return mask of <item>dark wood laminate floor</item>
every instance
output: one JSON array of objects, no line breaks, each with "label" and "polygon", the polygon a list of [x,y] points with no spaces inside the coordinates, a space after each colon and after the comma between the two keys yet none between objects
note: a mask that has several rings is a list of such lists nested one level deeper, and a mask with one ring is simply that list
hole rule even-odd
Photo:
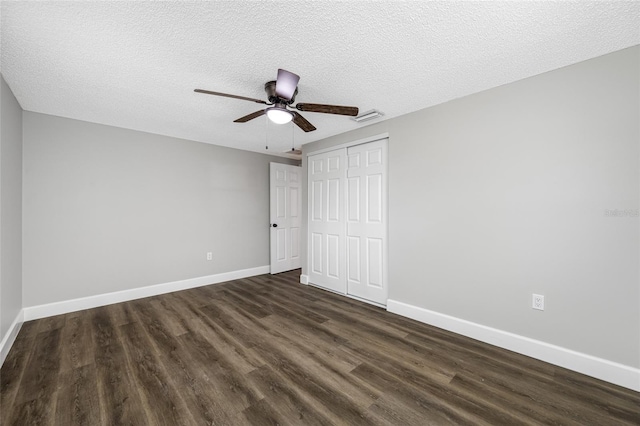
[{"label": "dark wood laminate floor", "polygon": [[37,320],[25,323],[0,372],[2,425],[191,425],[224,424],[284,425],[349,424],[444,425],[448,424],[497,425],[544,424],[607,425],[640,424],[640,394],[395,315],[378,308],[298,283],[299,270],[274,276],[266,275]]}]

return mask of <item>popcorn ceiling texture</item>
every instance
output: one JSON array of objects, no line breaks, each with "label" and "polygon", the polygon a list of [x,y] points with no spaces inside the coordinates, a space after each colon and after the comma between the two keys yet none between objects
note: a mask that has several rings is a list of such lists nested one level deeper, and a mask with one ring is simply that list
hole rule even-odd
[{"label": "popcorn ceiling texture", "polygon": [[346,117],[312,113],[304,114],[319,130],[306,134],[296,128],[269,124],[265,116],[243,125],[232,121],[261,108],[258,104],[194,93],[192,89],[199,88],[264,99],[263,83],[275,79],[278,67],[300,74],[298,101],[358,106],[362,112],[375,108],[384,112],[387,119],[624,48],[640,43],[640,2],[319,2],[241,2],[5,2],[1,2],[1,71],[23,109],[31,111],[255,151],[263,151],[268,140],[272,153],[363,126]]}]

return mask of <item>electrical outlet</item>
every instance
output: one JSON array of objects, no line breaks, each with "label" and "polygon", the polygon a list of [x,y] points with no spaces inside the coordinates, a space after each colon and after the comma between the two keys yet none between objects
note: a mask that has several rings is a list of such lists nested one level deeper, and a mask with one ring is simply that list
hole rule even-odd
[{"label": "electrical outlet", "polygon": [[532,308],[535,309],[540,310],[544,310],[544,297],[543,295],[533,294],[532,297]]},{"label": "electrical outlet", "polygon": [[207,252],[206,257],[208,261],[211,261],[213,259],[212,252]]}]

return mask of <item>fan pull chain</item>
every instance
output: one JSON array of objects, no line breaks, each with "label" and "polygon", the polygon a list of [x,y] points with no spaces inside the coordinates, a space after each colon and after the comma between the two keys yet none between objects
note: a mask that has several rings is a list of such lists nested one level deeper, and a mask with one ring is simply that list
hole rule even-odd
[{"label": "fan pull chain", "polygon": [[292,120],[291,122],[291,134],[292,146],[291,151],[294,152],[295,150],[294,137],[295,133],[294,124]]},{"label": "fan pull chain", "polygon": [[265,149],[267,150],[269,149],[268,144],[268,131],[269,121],[268,117],[265,116]]}]

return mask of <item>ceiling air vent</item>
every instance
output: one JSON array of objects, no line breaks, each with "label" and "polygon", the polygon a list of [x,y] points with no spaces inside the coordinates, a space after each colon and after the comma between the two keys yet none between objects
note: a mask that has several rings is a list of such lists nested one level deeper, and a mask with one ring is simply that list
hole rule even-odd
[{"label": "ceiling air vent", "polygon": [[375,110],[371,110],[353,118],[354,121],[359,122],[363,122],[379,118],[385,115],[383,113],[379,111],[374,109]]}]

